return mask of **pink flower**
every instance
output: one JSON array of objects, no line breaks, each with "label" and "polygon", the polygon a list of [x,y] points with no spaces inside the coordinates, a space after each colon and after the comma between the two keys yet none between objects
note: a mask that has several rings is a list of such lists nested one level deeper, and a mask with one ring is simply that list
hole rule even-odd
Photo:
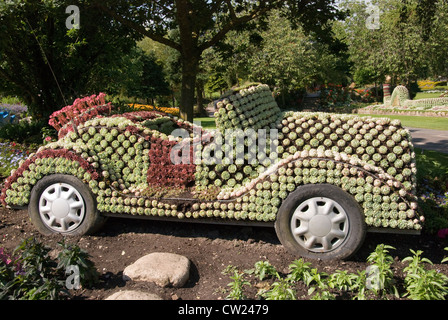
[{"label": "pink flower", "polygon": [[440,229],[437,234],[440,239],[445,239],[448,235],[448,228],[443,228],[445,229]]},{"label": "pink flower", "polygon": [[47,136],[45,139],[45,141],[49,142],[53,139],[49,136]]}]

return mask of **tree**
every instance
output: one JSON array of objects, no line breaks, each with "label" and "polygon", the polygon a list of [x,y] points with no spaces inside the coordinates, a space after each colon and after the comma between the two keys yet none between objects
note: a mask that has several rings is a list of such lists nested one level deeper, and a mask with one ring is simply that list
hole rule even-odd
[{"label": "tree", "polygon": [[288,97],[297,101],[298,92],[304,92],[307,87],[327,83],[345,83],[347,76],[344,71],[348,68],[341,68],[345,60],[343,45],[339,46],[338,50],[334,50],[336,43],[323,43],[310,34],[306,35],[301,25],[293,28],[288,20],[284,19],[280,11],[274,9],[268,16],[266,26],[238,32],[231,31],[221,45],[205,51],[203,57],[201,65],[204,71],[209,74],[209,84],[214,84],[219,80],[231,80],[227,87],[238,84],[240,80],[262,82],[269,85],[275,89],[282,106],[293,107],[294,101],[288,101]]},{"label": "tree", "polygon": [[[57,0],[11,0],[0,2],[0,90],[2,94],[19,96],[27,105],[30,113],[35,120],[48,118],[51,113],[70,103],[79,96],[104,91],[111,93],[117,90],[116,83],[120,76],[123,58],[135,45],[135,31],[117,25],[110,18],[87,1]],[[66,13],[66,7],[77,4],[80,11],[80,28],[68,29],[65,24],[70,15]]]},{"label": "tree", "polygon": [[[326,25],[327,21],[333,19],[338,13],[334,6],[335,0],[269,0],[254,1],[248,0],[218,0],[214,1],[200,0],[167,0],[151,1],[135,0],[131,1],[117,0],[97,0],[97,5],[120,23],[135,30],[143,35],[173,48],[179,52],[182,66],[182,79],[180,109],[181,118],[192,121],[195,89],[202,53],[208,48],[215,46],[225,38],[228,32],[246,27],[255,19],[264,17],[275,8],[287,8],[285,16],[295,24],[302,23],[308,31],[313,31],[320,34],[323,39],[328,35]],[[171,36],[171,30],[178,30],[178,38]]]},{"label": "tree", "polygon": [[365,25],[369,15],[366,3],[355,2],[347,0],[342,2],[341,7],[350,11],[349,17],[335,26],[336,33],[349,47],[350,60],[353,65],[353,73],[360,79],[370,80],[374,82],[382,82],[387,75],[391,76],[393,83],[399,83],[409,86],[419,78],[426,75],[430,69],[444,68],[446,59],[446,28],[447,6],[444,1],[392,0],[375,0],[370,3],[376,5],[380,11],[379,29],[370,29]]},{"label": "tree", "polygon": [[159,96],[165,96],[171,93],[168,83],[165,78],[163,68],[161,64],[157,63],[155,55],[151,53],[146,53],[137,47],[131,55],[132,59],[129,64],[132,69],[133,66],[132,74],[125,75],[126,83],[125,89],[127,97],[145,98],[147,103]]},{"label": "tree", "polygon": [[341,82],[341,77],[335,67],[337,65],[338,57],[332,53],[328,45],[318,41],[312,36],[305,34],[302,27],[293,29],[288,22],[283,19],[279,11],[274,11],[269,17],[269,23],[267,29],[260,34],[262,38],[261,46],[256,48],[252,48],[247,58],[250,69],[249,73],[252,80],[258,80],[278,88],[282,93],[286,93],[299,89],[305,89],[314,83]]},{"label": "tree", "polygon": [[426,56],[429,61],[430,71],[430,75],[434,77],[441,76],[448,77],[448,58],[447,60],[448,52],[448,2],[444,1],[439,1],[433,5],[435,13],[432,20],[432,27],[427,43],[429,44],[430,54]]}]

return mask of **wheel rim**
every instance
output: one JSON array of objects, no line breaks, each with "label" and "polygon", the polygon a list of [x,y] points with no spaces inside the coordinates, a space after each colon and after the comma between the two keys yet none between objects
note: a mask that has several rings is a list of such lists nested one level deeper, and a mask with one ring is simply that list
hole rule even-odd
[{"label": "wheel rim", "polygon": [[299,205],[294,212],[291,219],[291,231],[294,238],[301,246],[310,251],[315,252],[328,252],[333,250],[340,246],[348,236],[349,230],[349,219],[344,209],[335,201],[331,199],[322,197],[317,197],[308,199]]},{"label": "wheel rim", "polygon": [[79,191],[71,185],[63,183],[57,183],[51,185],[44,190],[39,199],[39,210],[40,216],[45,225],[52,230],[57,232],[64,233],[69,232],[77,228],[83,221],[85,213],[85,203]]}]

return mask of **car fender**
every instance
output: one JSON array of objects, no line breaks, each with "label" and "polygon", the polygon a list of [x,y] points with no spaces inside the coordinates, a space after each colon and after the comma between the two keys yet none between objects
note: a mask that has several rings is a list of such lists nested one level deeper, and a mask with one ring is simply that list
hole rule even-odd
[{"label": "car fender", "polygon": [[10,176],[6,180],[0,195],[0,201],[5,206],[13,208],[22,208],[27,206],[30,198],[31,190],[38,180],[45,176],[57,173],[67,174],[76,176],[86,184],[93,180],[98,180],[100,176],[96,169],[87,161],[77,154],[66,149],[43,149],[32,155],[18,167],[18,169],[12,171]]}]

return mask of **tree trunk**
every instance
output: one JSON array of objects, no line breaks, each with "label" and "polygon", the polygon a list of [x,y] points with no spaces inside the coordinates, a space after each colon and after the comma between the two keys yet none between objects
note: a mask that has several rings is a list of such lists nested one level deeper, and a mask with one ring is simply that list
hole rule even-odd
[{"label": "tree trunk", "polygon": [[205,107],[204,104],[204,84],[202,80],[197,80],[196,83],[196,98],[198,111],[199,111],[201,116],[203,117],[207,116],[207,112]]},{"label": "tree trunk", "polygon": [[193,122],[193,117],[195,98],[196,73],[196,72],[191,71],[184,63],[182,74],[182,85],[181,89],[180,110],[180,117],[184,120],[191,122]]}]

